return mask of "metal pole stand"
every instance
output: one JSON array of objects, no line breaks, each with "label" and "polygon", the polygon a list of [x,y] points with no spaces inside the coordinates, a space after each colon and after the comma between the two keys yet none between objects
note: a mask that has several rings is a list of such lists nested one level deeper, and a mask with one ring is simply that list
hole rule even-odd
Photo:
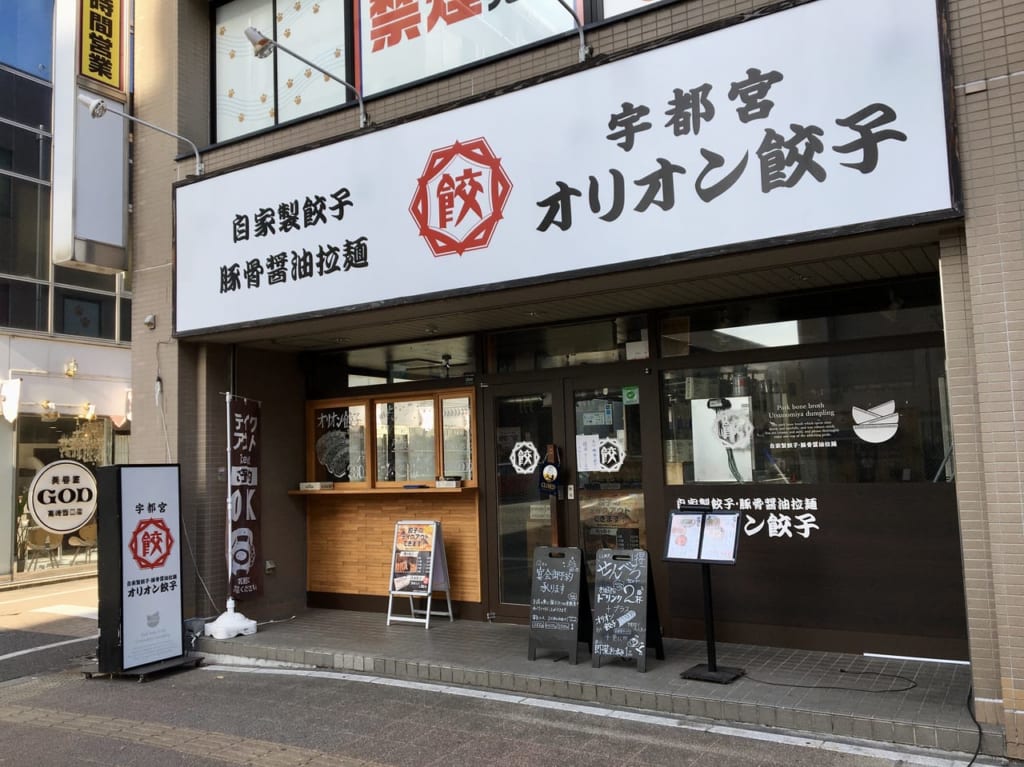
[{"label": "metal pole stand", "polygon": [[706,681],[721,684],[728,684],[746,673],[743,669],[732,667],[721,667],[717,665],[715,645],[710,565],[702,562],[702,574],[704,605],[704,617],[706,632],[708,663],[694,666],[680,674],[680,678]]}]

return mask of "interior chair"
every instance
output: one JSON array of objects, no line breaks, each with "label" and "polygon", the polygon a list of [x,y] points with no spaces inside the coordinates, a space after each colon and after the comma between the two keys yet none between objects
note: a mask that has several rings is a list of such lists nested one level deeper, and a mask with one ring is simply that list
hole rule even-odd
[{"label": "interior chair", "polygon": [[27,530],[25,540],[26,562],[26,570],[38,569],[40,558],[53,567],[57,567],[57,553],[58,549],[57,536],[41,527],[31,527]]},{"label": "interior chair", "polygon": [[68,538],[68,544],[75,550],[70,564],[74,565],[79,555],[84,553],[85,561],[87,563],[91,561],[91,556],[97,547],[97,525],[94,521],[82,527],[82,528]]}]

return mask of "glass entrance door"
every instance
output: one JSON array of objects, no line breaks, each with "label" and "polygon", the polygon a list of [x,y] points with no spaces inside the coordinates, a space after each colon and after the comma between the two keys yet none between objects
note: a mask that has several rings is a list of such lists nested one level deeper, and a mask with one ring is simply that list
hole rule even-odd
[{"label": "glass entrance door", "polygon": [[630,549],[647,547],[645,504],[644,448],[641,413],[641,405],[655,406],[653,397],[643,397],[639,382],[592,386],[579,382],[570,382],[574,430],[573,442],[575,475],[574,500],[569,505],[569,516],[575,520],[579,546],[583,549],[588,568],[588,583],[594,584],[594,563],[597,551],[602,548]]},{"label": "glass entrance door", "polygon": [[[645,514],[645,491],[659,486],[660,463],[643,459],[655,455],[657,412],[656,380],[649,375],[632,378],[568,379],[490,386],[484,389],[487,496],[485,500],[488,546],[488,611],[503,619],[527,618],[532,586],[533,551],[539,546],[577,546],[583,549],[588,566],[588,583],[593,584],[593,565],[599,548],[647,548],[648,542]],[[559,484],[551,496],[542,486],[541,473],[551,445],[559,462]]]},{"label": "glass entrance door", "polygon": [[550,445],[561,445],[561,386],[532,384],[527,386],[494,386],[485,390],[485,407],[488,415],[490,488],[488,510],[490,535],[489,560],[496,564],[490,567],[490,611],[504,617],[526,617],[530,600],[533,553],[536,547],[553,545],[558,528],[555,520],[558,500],[542,491],[540,481],[542,468]]}]

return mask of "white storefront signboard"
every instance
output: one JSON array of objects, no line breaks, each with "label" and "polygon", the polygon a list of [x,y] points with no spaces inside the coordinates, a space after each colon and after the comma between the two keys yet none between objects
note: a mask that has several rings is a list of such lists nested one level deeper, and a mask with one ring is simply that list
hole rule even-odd
[{"label": "white storefront signboard", "polygon": [[133,466],[120,467],[121,578],[123,668],[127,669],[182,656],[184,652],[182,621],[181,562],[179,467],[175,465],[157,466]]},{"label": "white storefront signboard", "polygon": [[177,187],[176,194],[176,333],[187,334],[392,301],[514,284],[593,269],[626,269],[648,259],[690,258],[747,246],[879,227],[903,220],[929,220],[958,215],[951,175],[937,13],[935,0],[820,0],[447,112]]}]

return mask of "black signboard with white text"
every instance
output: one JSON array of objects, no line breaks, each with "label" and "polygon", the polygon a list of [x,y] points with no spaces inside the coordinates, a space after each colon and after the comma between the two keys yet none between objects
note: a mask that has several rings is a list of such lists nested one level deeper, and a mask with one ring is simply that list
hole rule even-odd
[{"label": "black signboard with white text", "polygon": [[579,641],[591,642],[591,615],[582,552],[579,548],[563,547],[537,547],[534,551],[530,611],[530,623],[528,659],[535,660],[537,648],[546,648],[568,653],[571,663],[576,664]]},{"label": "black signboard with white text", "polygon": [[658,659],[664,658],[661,630],[648,554],[644,549],[623,550],[603,549],[597,551],[596,565],[594,620],[594,634],[592,666],[599,667],[602,655],[636,660],[638,671],[646,671],[646,656],[648,648],[654,648]]}]

